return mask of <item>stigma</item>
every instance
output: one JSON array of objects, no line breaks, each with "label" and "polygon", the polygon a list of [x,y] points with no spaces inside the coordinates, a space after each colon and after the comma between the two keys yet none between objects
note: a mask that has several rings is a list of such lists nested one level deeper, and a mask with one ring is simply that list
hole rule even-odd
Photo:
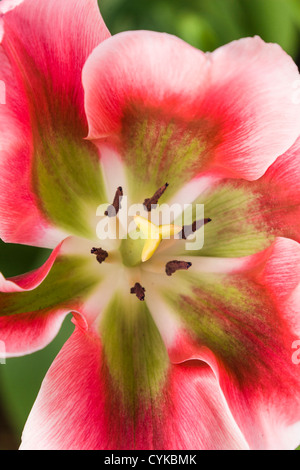
[{"label": "stigma", "polygon": [[146,241],[145,242],[142,252],[141,257],[142,262],[146,262],[153,256],[160,244],[163,239],[168,239],[176,235],[182,231],[182,227],[173,224],[167,225],[156,225],[147,219],[140,216],[135,216],[134,219],[135,223],[141,232]]}]

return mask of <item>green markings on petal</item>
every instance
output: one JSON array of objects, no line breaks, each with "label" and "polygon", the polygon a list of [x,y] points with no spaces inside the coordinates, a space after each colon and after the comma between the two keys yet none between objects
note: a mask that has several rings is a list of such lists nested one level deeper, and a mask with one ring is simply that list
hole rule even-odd
[{"label": "green markings on petal", "polygon": [[277,344],[275,339],[278,334],[275,330],[278,326],[278,320],[276,323],[274,308],[265,297],[263,290],[253,282],[233,276],[229,276],[208,274],[195,276],[189,273],[178,274],[171,287],[162,291],[162,295],[172,310],[180,319],[184,327],[191,336],[199,345],[209,348],[216,356],[235,377],[241,383],[247,380],[247,374],[251,373],[253,378],[263,370],[267,371],[268,363],[272,357],[280,361],[281,346]]},{"label": "green markings on petal", "polygon": [[34,312],[49,311],[58,308],[62,308],[71,309],[77,305],[77,303],[85,299],[91,291],[101,280],[101,276],[95,274],[91,267],[90,261],[82,257],[71,257],[64,256],[57,258],[48,275],[38,287],[31,291],[12,293],[0,293],[1,316]]},{"label": "green markings on petal", "polygon": [[106,201],[103,179],[99,163],[99,156],[92,143],[82,140],[77,142],[73,139],[54,135],[52,139],[48,139],[36,152],[33,163],[33,185],[41,210],[51,222],[69,233],[89,238],[95,237],[95,228],[92,222],[95,217],[97,207]]},{"label": "green markings on petal", "polygon": [[208,193],[202,195],[194,204],[204,204],[205,217],[209,217],[213,220],[204,227],[204,245],[202,249],[188,252],[189,256],[239,257],[250,255],[262,250],[269,246],[274,238],[267,223],[264,219],[261,202],[261,195],[253,192],[247,187],[239,186],[229,182],[216,187]]},{"label": "green markings on petal", "polygon": [[128,413],[133,417],[138,410],[153,406],[154,402],[164,387],[168,370],[169,362],[167,353],[159,332],[153,320],[145,302],[141,302],[134,296],[120,293],[116,295],[104,313],[100,326],[100,332],[103,346],[105,361],[111,380],[114,394],[120,399]]},{"label": "green markings on petal", "polygon": [[266,228],[258,226],[260,221],[256,219],[253,220],[253,211],[258,217],[260,208],[257,197],[252,193],[241,188],[236,188],[232,185],[228,185],[220,188],[210,196],[204,199],[205,213],[209,215],[213,222],[205,227],[205,241],[203,249],[201,253],[203,256],[236,257],[249,255],[262,250],[268,246]]},{"label": "green markings on petal", "polygon": [[169,185],[167,197],[175,193],[184,183],[188,181],[203,168],[216,142],[216,126],[204,120],[187,122],[182,119],[166,116],[159,109],[146,109],[142,107],[138,110],[129,109],[124,114],[122,132],[122,143],[123,147],[122,154],[128,169],[129,189],[134,200],[147,197],[168,181]]}]

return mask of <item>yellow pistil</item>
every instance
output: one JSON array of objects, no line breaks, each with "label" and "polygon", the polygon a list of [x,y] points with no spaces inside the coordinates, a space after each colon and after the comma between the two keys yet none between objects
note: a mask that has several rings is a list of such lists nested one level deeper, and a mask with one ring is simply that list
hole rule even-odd
[{"label": "yellow pistil", "polygon": [[154,224],[145,218],[139,216],[135,216],[134,219],[135,223],[142,233],[145,239],[146,239],[144,247],[142,251],[142,262],[149,260],[153,255],[161,243],[162,239],[168,239],[172,236],[176,235],[182,231],[182,227],[170,224],[171,225],[161,225],[159,226]]}]

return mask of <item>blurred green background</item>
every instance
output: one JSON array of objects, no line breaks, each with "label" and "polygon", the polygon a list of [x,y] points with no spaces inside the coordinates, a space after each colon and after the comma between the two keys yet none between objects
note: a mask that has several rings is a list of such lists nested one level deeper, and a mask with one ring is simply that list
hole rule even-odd
[{"label": "blurred green background", "polygon": [[[142,29],[154,30],[174,34],[196,47],[207,52],[233,40],[247,36],[260,35],[265,41],[279,43],[294,59],[300,65],[300,0],[101,0],[99,4],[105,21],[112,34],[125,30]],[[0,364],[0,450],[18,449],[22,429],[36,396],[45,373],[64,342],[72,332],[72,325],[68,316],[57,338],[44,350],[23,358],[8,359],[5,365]],[[37,249],[30,247],[7,245],[0,241],[0,271],[6,276],[13,276],[33,269],[41,265],[50,253],[46,250]]]}]

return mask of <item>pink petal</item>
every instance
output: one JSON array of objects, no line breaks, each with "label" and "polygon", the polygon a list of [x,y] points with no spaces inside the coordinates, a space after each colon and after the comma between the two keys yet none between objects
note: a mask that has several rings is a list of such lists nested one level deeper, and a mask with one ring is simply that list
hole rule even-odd
[{"label": "pink petal", "polygon": [[64,247],[69,244],[66,239],[54,250],[49,258],[42,267],[27,274],[6,280],[1,274],[0,277],[0,339],[5,345],[5,351],[6,357],[10,357],[28,354],[44,347],[55,337],[59,330],[62,322],[67,314],[72,311],[78,324],[84,326],[86,322],[84,317],[87,313],[84,304],[90,291],[99,280],[96,276],[88,274],[92,264],[87,267],[87,263],[92,263],[92,259],[80,258],[64,254]]},{"label": "pink petal", "polygon": [[267,222],[271,230],[278,236],[282,236],[293,239],[300,242],[300,138],[298,138],[294,145],[283,155],[279,157],[261,178],[259,179],[254,187],[254,191],[262,194],[261,202],[261,206]]},{"label": "pink petal", "polygon": [[160,399],[142,408],[134,420],[122,406],[122,398],[113,393],[111,379],[102,362],[101,344],[97,335],[93,331],[85,332],[77,330],[65,345],[47,374],[37,399],[26,424],[23,434],[21,450],[56,449],[60,450],[149,449],[248,449],[247,444],[230,413],[211,369],[201,363],[171,367],[167,387]]},{"label": "pink petal", "polygon": [[[55,311],[46,315],[26,314],[7,316],[0,316],[0,338],[5,344],[5,351],[6,357],[10,357],[30,353],[46,346],[57,334],[65,317],[68,312],[62,311]],[[14,293],[28,291],[36,288],[44,281],[53,265],[61,250],[62,242],[52,253],[42,267],[30,273],[7,280],[0,273],[0,289],[2,293]],[[0,292],[0,304],[3,303],[4,297]]]},{"label": "pink petal", "polygon": [[[293,449],[299,445],[300,415],[299,372],[292,360],[293,351],[292,346],[300,331],[299,316],[299,292],[300,276],[299,272],[300,252],[299,243],[279,237],[272,246],[263,252],[244,259],[240,264],[233,265],[232,272],[227,274],[216,274],[189,272],[193,278],[189,280],[178,277],[171,290],[173,298],[167,302],[171,311],[176,310],[182,323],[177,325],[177,332],[169,343],[169,353],[173,362],[180,363],[185,360],[198,359],[206,361],[214,370],[231,411],[246,439],[252,449]],[[168,300],[170,295],[166,292]]]},{"label": "pink petal", "polygon": [[12,10],[17,6],[22,3],[23,3],[24,0],[2,0],[1,2],[0,9],[0,13],[3,14],[7,13],[8,11]]},{"label": "pink petal", "polygon": [[57,335],[66,316],[71,311],[68,309],[57,309],[54,311],[49,311],[46,315],[44,311],[40,316],[37,312],[32,312],[24,314],[13,315],[9,317],[4,317],[0,316],[0,338],[5,346],[4,354],[5,358],[22,356],[33,353],[47,346]]},{"label": "pink petal", "polygon": [[46,277],[51,269],[57,257],[60,253],[65,240],[64,240],[53,250],[50,256],[46,262],[39,268],[26,274],[14,277],[6,280],[0,272],[0,292],[4,293],[13,292],[22,292],[32,290],[39,286],[43,281]]},{"label": "pink petal", "polygon": [[[206,185],[206,179],[201,177],[187,185],[183,192],[178,194],[181,204],[204,204],[205,217],[210,217],[213,221],[204,227],[204,243],[201,249],[186,252],[186,242],[180,242],[172,247],[173,251],[172,255],[192,256],[231,257],[240,257],[253,254],[266,248],[272,244],[277,237],[285,237],[300,241],[300,139],[298,138],[294,145],[284,154],[276,159],[263,176],[257,180],[251,182],[241,179],[209,180]],[[183,218],[176,220],[176,224],[182,224]],[[175,197],[172,203],[176,202]]]},{"label": "pink petal", "polygon": [[217,105],[223,101],[221,106],[227,119],[225,137],[216,152],[216,161],[221,167],[229,165],[232,172],[236,171],[236,175],[253,181],[262,175],[271,163],[294,143],[299,134],[298,105],[295,100],[293,87],[298,79],[295,64],[289,56],[276,44],[266,44],[258,37],[248,39],[241,39],[218,49],[211,55],[212,63],[211,91],[215,93],[210,96],[209,106]]},{"label": "pink petal", "polygon": [[84,66],[83,81],[85,92],[85,104],[89,125],[89,138],[95,140],[104,154],[108,145],[116,149],[128,167],[131,184],[137,186],[136,194],[143,194],[151,183],[156,189],[168,181],[172,190],[178,190],[182,184],[203,172],[220,176],[245,178],[251,180],[259,178],[275,160],[293,144],[298,136],[300,128],[299,107],[293,98],[293,85],[298,78],[297,66],[277,45],[264,43],[259,37],[244,39],[231,43],[210,54],[206,54],[169,35],[151,32],[140,31],[122,33],[110,38],[95,49]]},{"label": "pink petal", "polygon": [[[0,49],[0,80],[5,83],[6,93],[6,105],[0,105],[1,154],[0,165],[1,180],[0,185],[0,236],[7,242],[22,243],[53,247],[66,235],[54,230],[49,215],[39,198],[42,191],[37,185],[36,173],[39,162],[45,159],[45,151],[60,139],[66,141],[65,145],[70,147],[70,141],[81,140],[88,133],[83,103],[83,91],[81,83],[81,70],[87,57],[94,47],[109,35],[99,12],[96,0],[65,0],[59,3],[53,0],[41,3],[35,0],[24,0],[21,4],[13,3],[14,9],[11,9],[11,2],[1,4],[4,15],[2,19],[4,31]],[[39,183],[48,186],[43,191],[50,190],[56,180],[42,181],[39,173]],[[62,149],[52,149],[55,157]],[[61,205],[66,203],[60,200]]]}]

